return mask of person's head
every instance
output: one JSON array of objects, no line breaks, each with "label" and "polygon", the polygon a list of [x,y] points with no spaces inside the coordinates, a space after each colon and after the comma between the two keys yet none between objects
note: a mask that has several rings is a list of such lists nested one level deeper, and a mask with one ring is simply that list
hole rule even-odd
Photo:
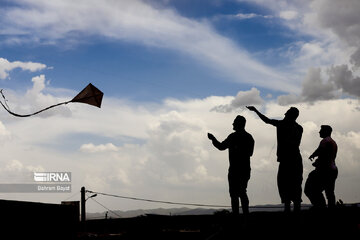
[{"label": "person's head", "polygon": [[234,120],[233,124],[233,128],[235,131],[244,129],[245,127],[246,121],[245,117],[244,117],[240,115],[238,115]]},{"label": "person's head", "polygon": [[299,111],[296,107],[292,107],[285,113],[285,117],[284,119],[295,121],[298,117],[299,115]]},{"label": "person's head", "polygon": [[321,138],[325,138],[331,136],[332,130],[331,126],[327,125],[322,125],[320,130],[319,133]]}]

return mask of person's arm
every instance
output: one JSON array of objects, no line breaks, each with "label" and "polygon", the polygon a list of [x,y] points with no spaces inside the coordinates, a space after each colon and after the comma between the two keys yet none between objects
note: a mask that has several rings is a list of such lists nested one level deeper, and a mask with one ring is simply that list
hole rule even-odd
[{"label": "person's arm", "polygon": [[251,144],[250,145],[249,152],[250,158],[253,154],[254,150],[255,142],[252,136],[250,138]]},{"label": "person's arm", "polygon": [[315,167],[319,167],[323,162],[323,158],[324,146],[323,141],[321,141],[318,148],[312,153],[309,158],[311,162],[312,161],[317,157],[317,158],[313,164],[311,164]]},{"label": "person's arm", "polygon": [[309,158],[312,162],[314,159],[315,158],[319,156],[319,151],[320,151],[318,147],[309,157]]},{"label": "person's arm", "polygon": [[315,159],[314,158],[318,157],[322,155],[323,155],[324,150],[325,146],[324,142],[322,141],[324,140],[322,140],[319,145],[317,149],[311,154],[309,158],[311,161]]},{"label": "person's arm", "polygon": [[247,106],[247,108],[251,111],[255,112],[259,117],[261,120],[267,124],[270,124],[275,126],[276,125],[278,121],[276,120],[270,119],[261,113],[253,106]]},{"label": "person's arm", "polygon": [[220,142],[216,139],[214,135],[210,133],[208,133],[208,137],[212,142],[212,143],[214,146],[215,147],[220,150],[222,151],[228,148],[228,145],[226,140],[222,142]]}]

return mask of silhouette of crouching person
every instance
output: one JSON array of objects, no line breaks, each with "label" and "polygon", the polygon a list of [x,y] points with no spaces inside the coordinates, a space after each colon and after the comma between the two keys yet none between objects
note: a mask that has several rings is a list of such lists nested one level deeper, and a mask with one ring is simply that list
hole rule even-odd
[{"label": "silhouette of crouching person", "polygon": [[247,187],[250,176],[251,169],[250,164],[250,158],[253,154],[254,146],[255,143],[252,135],[245,131],[246,119],[242,116],[238,115],[235,119],[233,123],[233,129],[235,132],[231,133],[223,142],[219,142],[212,133],[208,133],[208,137],[216,148],[222,151],[228,149],[229,157],[228,184],[229,182],[229,192],[231,200],[232,212],[235,215],[239,215],[239,199],[240,197],[243,214],[247,215],[249,212],[249,200],[247,194]]},{"label": "silhouette of crouching person", "polygon": [[335,163],[335,159],[337,154],[337,145],[335,141],[331,138],[332,128],[327,125],[322,125],[319,133],[321,138],[323,138],[320,143],[319,146],[309,158],[311,161],[317,157],[316,161],[312,164],[316,169],[309,173],[305,186],[304,192],[311,202],[315,208],[325,208],[326,204],[325,199],[322,192],[325,191],[325,194],[328,201],[328,207],[331,208],[335,206],[335,195],[334,191],[335,187],[335,182],[338,175],[338,171],[337,167]]}]

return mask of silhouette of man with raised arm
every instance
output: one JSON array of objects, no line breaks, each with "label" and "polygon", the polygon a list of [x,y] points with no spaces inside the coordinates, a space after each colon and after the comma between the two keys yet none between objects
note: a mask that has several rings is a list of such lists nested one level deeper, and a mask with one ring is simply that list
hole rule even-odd
[{"label": "silhouette of man with raised arm", "polygon": [[293,106],[286,112],[283,120],[270,119],[261,113],[253,106],[246,107],[251,111],[253,111],[259,116],[261,120],[267,124],[270,124],[276,127],[277,131],[277,160],[279,163],[277,178],[278,189],[281,200],[285,207],[284,206],[285,213],[290,211],[291,200],[294,204],[294,211],[300,211],[302,199],[301,200],[302,191],[303,169],[302,158],[299,147],[301,142],[303,128],[295,121],[299,115],[299,110]]},{"label": "silhouette of man with raised arm", "polygon": [[305,194],[310,200],[314,207],[318,208],[322,208],[326,207],[325,199],[322,193],[324,190],[328,203],[328,207],[331,208],[335,206],[335,196],[334,192],[335,186],[335,182],[338,174],[338,170],[336,165],[335,160],[337,153],[337,145],[335,141],[331,138],[332,128],[327,125],[322,125],[319,134],[322,139],[318,147],[314,152],[309,158],[311,161],[317,157],[316,161],[312,164],[316,169],[309,173],[305,186],[304,190]]},{"label": "silhouette of man with raised arm", "polygon": [[251,169],[250,164],[250,158],[253,154],[254,146],[255,142],[251,134],[248,133],[245,129],[246,119],[242,116],[238,115],[235,119],[233,123],[233,129],[235,132],[231,133],[223,142],[219,142],[211,133],[208,133],[208,137],[216,148],[222,151],[228,148],[229,156],[229,167],[228,174],[229,190],[231,201],[232,211],[234,215],[239,215],[239,199],[240,197],[243,214],[247,215],[249,212],[249,200],[247,194],[247,187],[250,176]]}]

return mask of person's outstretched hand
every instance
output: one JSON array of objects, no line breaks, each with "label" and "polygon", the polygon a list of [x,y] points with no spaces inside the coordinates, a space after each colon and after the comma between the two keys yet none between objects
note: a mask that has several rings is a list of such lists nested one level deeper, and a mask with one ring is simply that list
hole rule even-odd
[{"label": "person's outstretched hand", "polygon": [[214,135],[210,133],[208,133],[208,138],[211,140],[215,139]]},{"label": "person's outstretched hand", "polygon": [[253,106],[245,106],[251,111],[256,111],[257,109]]}]

